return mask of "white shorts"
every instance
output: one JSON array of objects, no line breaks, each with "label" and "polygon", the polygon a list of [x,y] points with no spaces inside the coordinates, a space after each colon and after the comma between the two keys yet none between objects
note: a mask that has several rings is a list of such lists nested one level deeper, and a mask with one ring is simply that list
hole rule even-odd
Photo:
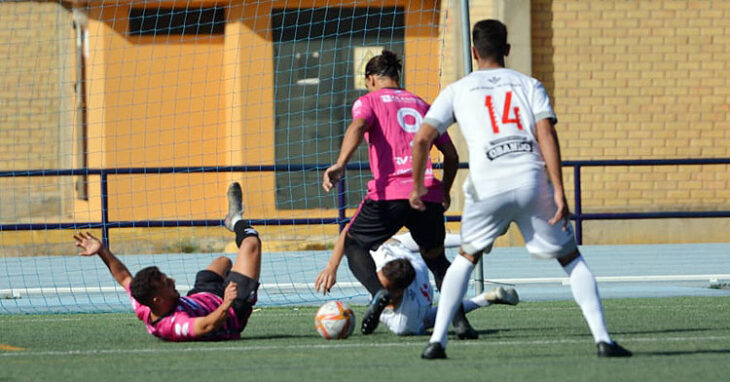
[{"label": "white shorts", "polygon": [[489,253],[496,238],[504,234],[512,221],[516,222],[522,234],[528,252],[535,257],[549,259],[562,257],[577,250],[577,246],[574,236],[572,225],[568,223],[566,231],[562,229],[562,224],[551,225],[547,222],[555,213],[557,208],[554,199],[552,186],[545,182],[535,186],[525,187],[505,192],[479,201],[474,201],[467,193],[462,217],[461,226],[462,251],[472,254],[482,251]]}]

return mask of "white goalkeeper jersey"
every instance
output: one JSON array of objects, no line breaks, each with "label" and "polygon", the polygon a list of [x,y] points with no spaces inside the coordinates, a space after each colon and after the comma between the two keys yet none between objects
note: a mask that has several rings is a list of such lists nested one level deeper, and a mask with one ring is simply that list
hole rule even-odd
[{"label": "white goalkeeper jersey", "polygon": [[476,201],[517,188],[536,185],[547,180],[544,161],[536,137],[536,122],[543,119],[557,120],[546,91],[538,80],[510,69],[497,68],[476,71],[445,88],[438,96],[425,117],[424,122],[430,124],[443,134],[450,125],[457,121],[468,146],[470,171],[463,191]]},{"label": "white goalkeeper jersey", "polygon": [[431,308],[433,296],[433,289],[429,280],[428,269],[419,252],[413,252],[400,242],[395,241],[383,243],[376,251],[370,251],[378,271],[389,262],[401,258],[407,259],[414,268],[416,276],[414,281],[404,290],[400,304],[394,309],[385,309],[379,318],[390,330],[399,335],[424,333],[424,318]]}]

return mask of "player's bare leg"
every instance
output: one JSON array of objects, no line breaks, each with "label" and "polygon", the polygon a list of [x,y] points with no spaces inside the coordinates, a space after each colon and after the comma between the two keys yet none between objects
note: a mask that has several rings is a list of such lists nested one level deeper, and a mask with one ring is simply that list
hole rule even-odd
[{"label": "player's bare leg", "polygon": [[242,201],[242,191],[239,182],[234,182],[229,187],[227,192],[228,204],[228,212],[224,220],[224,224],[227,229],[236,233],[236,241],[238,248],[237,256],[230,270],[237,272],[254,280],[258,280],[260,275],[261,263],[261,242],[256,231],[243,218],[244,207]]},{"label": "player's bare leg", "polygon": [[230,271],[232,266],[232,262],[229,258],[224,256],[220,256],[213,260],[210,264],[206,269],[215,273],[224,278],[227,276]]}]

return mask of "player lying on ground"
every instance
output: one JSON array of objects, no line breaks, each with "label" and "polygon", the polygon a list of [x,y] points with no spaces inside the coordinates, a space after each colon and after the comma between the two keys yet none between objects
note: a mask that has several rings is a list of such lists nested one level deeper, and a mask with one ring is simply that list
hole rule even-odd
[{"label": "player lying on ground", "polygon": [[461,224],[461,250],[445,276],[437,315],[432,336],[421,357],[426,359],[445,358],[448,325],[452,315],[459,307],[475,264],[483,253],[489,253],[496,238],[506,232],[510,222],[515,221],[524,238],[527,250],[535,257],[556,259],[570,278],[571,289],[596,342],[599,356],[616,357],[631,356],[630,352],[614,342],[607,331],[603,310],[595,279],[579,252],[568,218],[569,212],[563,185],[559,144],[554,124],[558,122],[546,92],[540,81],[504,67],[504,58],[509,52],[506,26],[497,20],[482,20],[475,24],[472,35],[473,41],[472,53],[479,69],[447,87],[438,95],[414,139],[413,152],[414,189],[409,202],[414,209],[425,209],[420,197],[427,192],[423,181],[431,142],[456,121],[468,144],[470,174],[464,185],[465,202]]},{"label": "player lying on ground", "polygon": [[162,339],[173,341],[238,339],[245,326],[256,302],[261,260],[261,244],[257,231],[242,219],[243,210],[241,189],[239,183],[232,183],[228,190],[229,211],[225,219],[226,228],[236,233],[238,253],[234,262],[223,256],[214,259],[206,269],[198,272],[193,289],[183,298],[175,288],[175,280],[162,273],[155,265],[142,269],[133,277],[123,263],[91,233],[79,233],[73,236],[77,247],[81,248],[80,256],[98,255],[106,265],[115,279],[128,293],[137,317],[144,322],[149,333]]},{"label": "player lying on ground", "polygon": [[[430,282],[427,267],[419,253],[418,246],[408,232],[395,236],[371,253],[376,266],[377,277],[383,286],[391,295],[391,303],[384,308],[375,324],[382,322],[394,333],[398,335],[423,334],[426,329],[432,328],[436,314],[436,307],[432,306],[433,288]],[[465,313],[494,304],[504,304],[515,305],[520,301],[517,292],[512,288],[499,287],[462,302]],[[335,249],[327,267],[320,272],[315,282],[315,289],[326,294],[336,282],[336,272],[342,257],[342,242]],[[459,240],[458,235],[446,234],[445,247],[457,247]]]},{"label": "player lying on ground", "polygon": [[[375,299],[374,309],[366,311],[361,321],[362,334],[373,333],[380,312],[389,302],[390,297],[375,276],[375,266],[369,254],[405,226],[409,229],[418,245],[424,260],[434,276],[437,288],[441,288],[442,280],[450,264],[445,255],[443,245],[445,233],[444,214],[450,203],[449,193],[458,168],[458,154],[447,133],[434,140],[436,148],[444,155],[442,181],[434,177],[431,163],[427,160],[425,180],[427,192],[423,197],[425,207],[421,212],[409,208],[408,199],[412,186],[411,169],[411,149],[413,137],[429,107],[428,103],[416,95],[400,87],[402,63],[395,53],[383,49],[381,54],[370,59],[365,68],[365,79],[368,93],[357,99],[352,106],[352,121],[345,133],[337,161],[323,173],[323,189],[328,192],[344,177],[346,165],[363,139],[367,140],[370,166],[373,177],[368,183],[368,192],[350,222],[344,242],[345,253],[348,258],[348,265],[353,274]],[[475,339],[479,334],[471,327],[462,309],[458,309],[453,318],[454,329],[460,339]]]}]

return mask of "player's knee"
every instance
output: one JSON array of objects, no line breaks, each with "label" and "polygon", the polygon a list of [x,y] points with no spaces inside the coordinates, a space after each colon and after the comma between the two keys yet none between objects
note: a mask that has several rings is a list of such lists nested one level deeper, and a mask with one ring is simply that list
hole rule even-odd
[{"label": "player's knee", "polygon": [[348,234],[345,237],[345,255],[349,258],[353,257],[366,256],[370,256],[369,250],[365,249],[358,241],[352,238]]},{"label": "player's knee", "polygon": [[213,261],[215,262],[225,269],[229,271],[232,266],[232,262],[228,257],[224,256],[219,256]]},{"label": "player's knee", "polygon": [[436,259],[440,257],[445,257],[445,253],[443,244],[434,248],[427,250],[423,248],[420,248],[420,250],[421,254],[424,259]]},{"label": "player's knee", "polygon": [[459,255],[465,258],[472,263],[475,264],[478,262],[481,257],[483,252],[482,251],[472,254],[467,253],[462,250],[461,249]]},{"label": "player's knee", "polygon": [[239,253],[243,253],[254,254],[258,255],[261,251],[261,243],[260,239],[256,236],[250,236],[243,238],[239,246]]},{"label": "player's knee", "polygon": [[557,259],[561,266],[565,267],[566,266],[572,262],[580,256],[580,252],[576,250],[564,256],[560,257]]}]

